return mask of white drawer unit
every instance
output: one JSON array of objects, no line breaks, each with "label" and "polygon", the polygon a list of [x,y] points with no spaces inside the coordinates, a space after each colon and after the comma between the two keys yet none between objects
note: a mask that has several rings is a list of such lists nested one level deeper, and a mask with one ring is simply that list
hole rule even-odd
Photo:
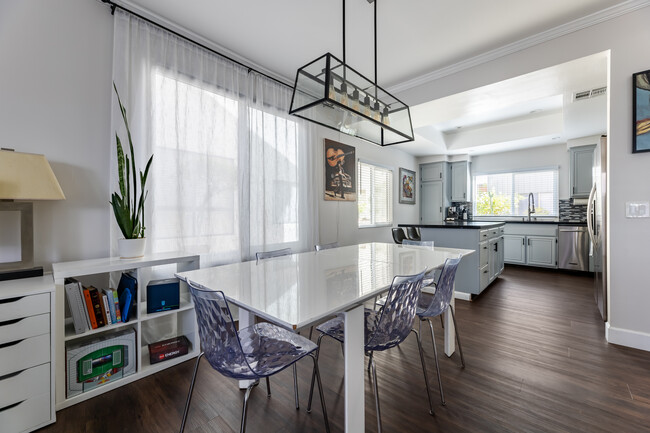
[{"label": "white drawer unit", "polygon": [[47,276],[0,282],[0,429],[4,433],[28,432],[36,430],[55,421],[54,398],[54,351],[53,324],[54,284],[51,274]]}]

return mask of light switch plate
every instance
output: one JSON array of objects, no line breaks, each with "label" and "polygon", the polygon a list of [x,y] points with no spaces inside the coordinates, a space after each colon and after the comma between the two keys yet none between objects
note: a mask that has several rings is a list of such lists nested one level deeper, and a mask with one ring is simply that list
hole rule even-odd
[{"label": "light switch plate", "polygon": [[626,218],[650,218],[650,202],[626,202]]}]

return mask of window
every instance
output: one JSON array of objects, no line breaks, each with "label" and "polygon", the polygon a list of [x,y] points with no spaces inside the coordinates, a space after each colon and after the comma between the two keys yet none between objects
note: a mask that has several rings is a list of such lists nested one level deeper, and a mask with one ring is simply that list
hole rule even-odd
[{"label": "window", "polygon": [[535,216],[541,216],[558,217],[558,168],[550,168],[492,174],[473,175],[473,216],[528,216],[529,193],[533,194],[535,210]]},{"label": "window", "polygon": [[392,224],[392,181],[393,175],[392,170],[379,166],[367,163],[359,162],[358,167],[358,227],[366,227],[383,226]]}]

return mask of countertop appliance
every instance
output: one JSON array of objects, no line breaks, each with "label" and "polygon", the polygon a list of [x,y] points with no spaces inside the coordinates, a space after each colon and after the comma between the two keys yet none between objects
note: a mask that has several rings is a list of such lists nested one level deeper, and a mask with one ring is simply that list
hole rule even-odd
[{"label": "countertop appliance", "polygon": [[587,227],[581,226],[575,226],[565,225],[559,227],[558,244],[558,257],[559,255],[558,265],[560,269],[584,271],[589,271],[589,261],[590,239]]},{"label": "countertop appliance", "polygon": [[608,316],[607,283],[606,226],[606,214],[607,158],[607,136],[602,136],[593,153],[593,165],[592,174],[593,186],[588,200],[587,215],[588,232],[591,242],[590,255],[592,259],[595,278],[594,285],[594,296],[603,320],[607,321]]}]

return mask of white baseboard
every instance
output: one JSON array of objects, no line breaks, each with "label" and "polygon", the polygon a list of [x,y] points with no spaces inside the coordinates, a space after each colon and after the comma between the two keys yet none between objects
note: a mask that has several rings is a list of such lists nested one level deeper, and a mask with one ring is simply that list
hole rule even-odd
[{"label": "white baseboard", "polygon": [[454,298],[457,299],[469,301],[471,301],[471,294],[463,292],[454,291]]},{"label": "white baseboard", "polygon": [[650,334],[636,331],[612,327],[607,321],[606,326],[606,338],[609,343],[625,346],[646,351],[650,351]]}]

